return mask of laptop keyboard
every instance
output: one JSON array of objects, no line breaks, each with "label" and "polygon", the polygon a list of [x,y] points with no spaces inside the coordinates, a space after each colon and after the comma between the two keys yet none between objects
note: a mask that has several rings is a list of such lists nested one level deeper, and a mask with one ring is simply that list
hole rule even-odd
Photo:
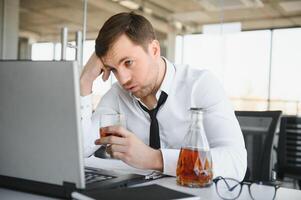
[{"label": "laptop keyboard", "polygon": [[101,182],[107,180],[109,180],[115,178],[117,177],[101,174],[101,172],[95,169],[87,168],[89,169],[85,168],[85,180],[87,184],[97,182]]}]

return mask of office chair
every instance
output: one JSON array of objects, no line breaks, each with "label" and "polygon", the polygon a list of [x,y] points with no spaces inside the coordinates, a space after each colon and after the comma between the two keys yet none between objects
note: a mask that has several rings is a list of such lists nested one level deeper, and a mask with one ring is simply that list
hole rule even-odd
[{"label": "office chair", "polygon": [[240,125],[244,137],[247,153],[247,170],[246,175],[244,179],[252,181],[268,181],[272,180],[272,167],[273,163],[272,156],[272,152],[275,134],[278,123],[282,112],[280,111],[234,111]]},{"label": "office chair", "polygon": [[293,116],[284,116],[281,120],[278,148],[278,159],[277,170],[278,174],[277,174],[280,179],[284,179],[284,176],[292,178],[298,180],[299,188],[301,190],[301,117]]}]

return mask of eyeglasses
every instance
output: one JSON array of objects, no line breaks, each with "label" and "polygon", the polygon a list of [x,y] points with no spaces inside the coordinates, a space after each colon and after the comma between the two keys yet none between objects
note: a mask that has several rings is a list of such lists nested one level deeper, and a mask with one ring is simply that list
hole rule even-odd
[{"label": "eyeglasses", "polygon": [[240,182],[234,179],[230,178],[224,178],[220,176],[212,180],[215,184],[217,193],[219,197],[225,200],[232,200],[236,199],[240,196],[242,189],[243,184],[248,186],[248,190],[250,195],[253,200],[265,199],[266,200],[272,200],[275,198],[277,190],[280,186],[279,182],[248,182],[246,181]]}]

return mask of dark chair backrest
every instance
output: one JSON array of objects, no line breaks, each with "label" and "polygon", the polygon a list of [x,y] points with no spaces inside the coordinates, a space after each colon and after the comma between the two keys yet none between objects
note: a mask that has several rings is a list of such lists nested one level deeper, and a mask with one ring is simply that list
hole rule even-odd
[{"label": "dark chair backrest", "polygon": [[287,176],[293,178],[301,180],[301,117],[293,116],[284,116],[281,120],[280,130],[277,156],[278,154],[278,167],[277,169],[279,178],[283,178],[283,176]]},{"label": "dark chair backrest", "polygon": [[282,113],[281,111],[234,111],[240,125],[244,137],[247,153],[247,161],[249,177],[244,178],[248,180],[259,181],[270,181],[272,177],[272,153],[274,138],[277,126],[279,122],[280,117]]}]

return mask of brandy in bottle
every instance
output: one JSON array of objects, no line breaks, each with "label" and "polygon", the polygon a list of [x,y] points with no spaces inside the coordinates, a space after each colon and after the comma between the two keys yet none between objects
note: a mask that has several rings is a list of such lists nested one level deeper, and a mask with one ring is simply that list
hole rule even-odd
[{"label": "brandy in bottle", "polygon": [[178,161],[176,174],[177,176],[177,184],[190,187],[205,187],[211,185],[213,176],[212,163],[211,155],[208,142],[206,136],[203,125],[203,113],[202,109],[198,108],[192,108],[191,111],[191,124],[189,130],[184,139],[184,142],[180,152]]}]

